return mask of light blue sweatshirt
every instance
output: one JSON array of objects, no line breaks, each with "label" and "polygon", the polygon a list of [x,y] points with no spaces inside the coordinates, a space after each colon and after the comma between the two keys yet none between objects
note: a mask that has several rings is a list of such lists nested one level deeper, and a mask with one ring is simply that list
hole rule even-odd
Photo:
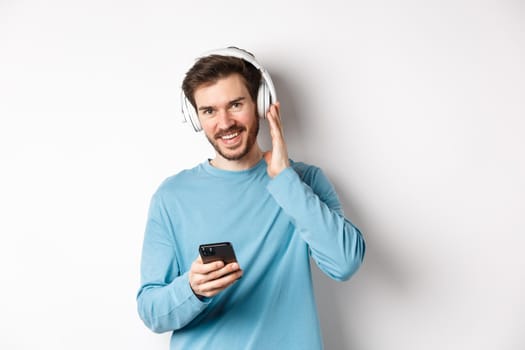
[{"label": "light blue sweatshirt", "polygon": [[[137,298],[139,314],[146,325],[155,332],[173,331],[169,349],[288,349],[322,349],[322,340],[313,289],[310,267],[310,255],[322,271],[335,280],[346,280],[358,269],[364,257],[365,243],[359,230],[345,218],[335,190],[319,168],[296,162],[273,179],[266,174],[266,161],[262,160],[252,168],[242,171],[226,171],[212,167],[208,161],[165,180],[153,196],[149,212],[143,246],[141,268],[141,285]],[[189,285],[188,272],[193,261],[197,258],[199,244],[231,241],[239,264],[244,271],[242,278],[214,297],[201,300],[195,296]]]}]

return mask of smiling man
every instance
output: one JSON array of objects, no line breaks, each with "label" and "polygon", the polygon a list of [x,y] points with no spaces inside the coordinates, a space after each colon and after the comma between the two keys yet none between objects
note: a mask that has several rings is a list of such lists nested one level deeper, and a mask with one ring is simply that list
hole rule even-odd
[{"label": "smiling man", "polygon": [[229,76],[221,79],[215,83],[202,86],[196,89],[194,96],[204,132],[217,153],[217,157],[212,161],[212,165],[221,168],[229,168],[233,167],[240,170],[245,166],[249,167],[261,159],[262,152],[256,143],[259,126],[258,118],[254,117],[256,113],[256,106],[249,94],[242,76],[236,72]]},{"label": "smiling man", "polygon": [[[289,159],[280,117],[280,105],[276,100],[271,77],[253,57],[242,49],[228,48],[201,57],[188,72],[183,82],[183,109],[196,130],[202,130],[215,150],[215,156],[164,181],[152,197],[144,239],[141,268],[141,285],[137,298],[139,314],[146,325],[155,332],[172,332],[170,349],[322,349],[322,340],[313,289],[310,267],[311,259],[326,274],[336,280],[346,280],[358,269],[364,257],[365,245],[361,232],[344,216],[336,191],[319,168]],[[200,244],[231,241],[238,261],[226,264],[221,261],[204,263],[197,251]],[[272,150],[263,152],[257,141],[260,118],[268,119],[272,143]]]}]

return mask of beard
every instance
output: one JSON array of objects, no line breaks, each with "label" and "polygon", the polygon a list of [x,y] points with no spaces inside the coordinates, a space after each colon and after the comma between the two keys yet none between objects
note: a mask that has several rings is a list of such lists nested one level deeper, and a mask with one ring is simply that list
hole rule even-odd
[{"label": "beard", "polygon": [[246,142],[242,144],[235,150],[231,150],[227,148],[222,148],[216,140],[223,135],[228,134],[235,132],[245,132],[247,127],[235,125],[210,137],[211,136],[207,135],[206,136],[208,140],[218,154],[225,159],[231,161],[235,161],[240,160],[246,156],[250,151],[253,147],[257,140],[257,136],[259,131],[259,121],[258,119],[254,126],[254,128],[249,131]]}]

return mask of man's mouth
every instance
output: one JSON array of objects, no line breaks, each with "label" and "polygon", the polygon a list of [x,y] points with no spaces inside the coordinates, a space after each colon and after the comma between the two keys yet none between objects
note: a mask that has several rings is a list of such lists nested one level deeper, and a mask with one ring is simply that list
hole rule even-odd
[{"label": "man's mouth", "polygon": [[220,139],[224,141],[229,141],[234,139],[238,136],[240,135],[243,130],[243,128],[236,127],[238,128],[227,130],[226,130],[217,134],[215,138],[218,139]]},{"label": "man's mouth", "polygon": [[234,138],[239,135],[239,132],[235,132],[233,133],[232,133],[220,136],[221,139],[226,140],[230,140]]}]

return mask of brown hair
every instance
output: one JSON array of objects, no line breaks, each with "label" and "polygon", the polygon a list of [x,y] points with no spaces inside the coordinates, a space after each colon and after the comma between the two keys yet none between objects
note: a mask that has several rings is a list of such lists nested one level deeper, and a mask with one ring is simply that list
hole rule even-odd
[{"label": "brown hair", "polygon": [[200,58],[190,69],[186,74],[182,84],[182,89],[186,97],[196,109],[196,105],[194,95],[195,90],[202,85],[216,82],[218,80],[229,76],[236,73],[241,75],[248,91],[253,101],[257,104],[257,95],[261,80],[261,72],[254,66],[250,63],[240,58],[229,56],[215,55],[211,55]]}]

